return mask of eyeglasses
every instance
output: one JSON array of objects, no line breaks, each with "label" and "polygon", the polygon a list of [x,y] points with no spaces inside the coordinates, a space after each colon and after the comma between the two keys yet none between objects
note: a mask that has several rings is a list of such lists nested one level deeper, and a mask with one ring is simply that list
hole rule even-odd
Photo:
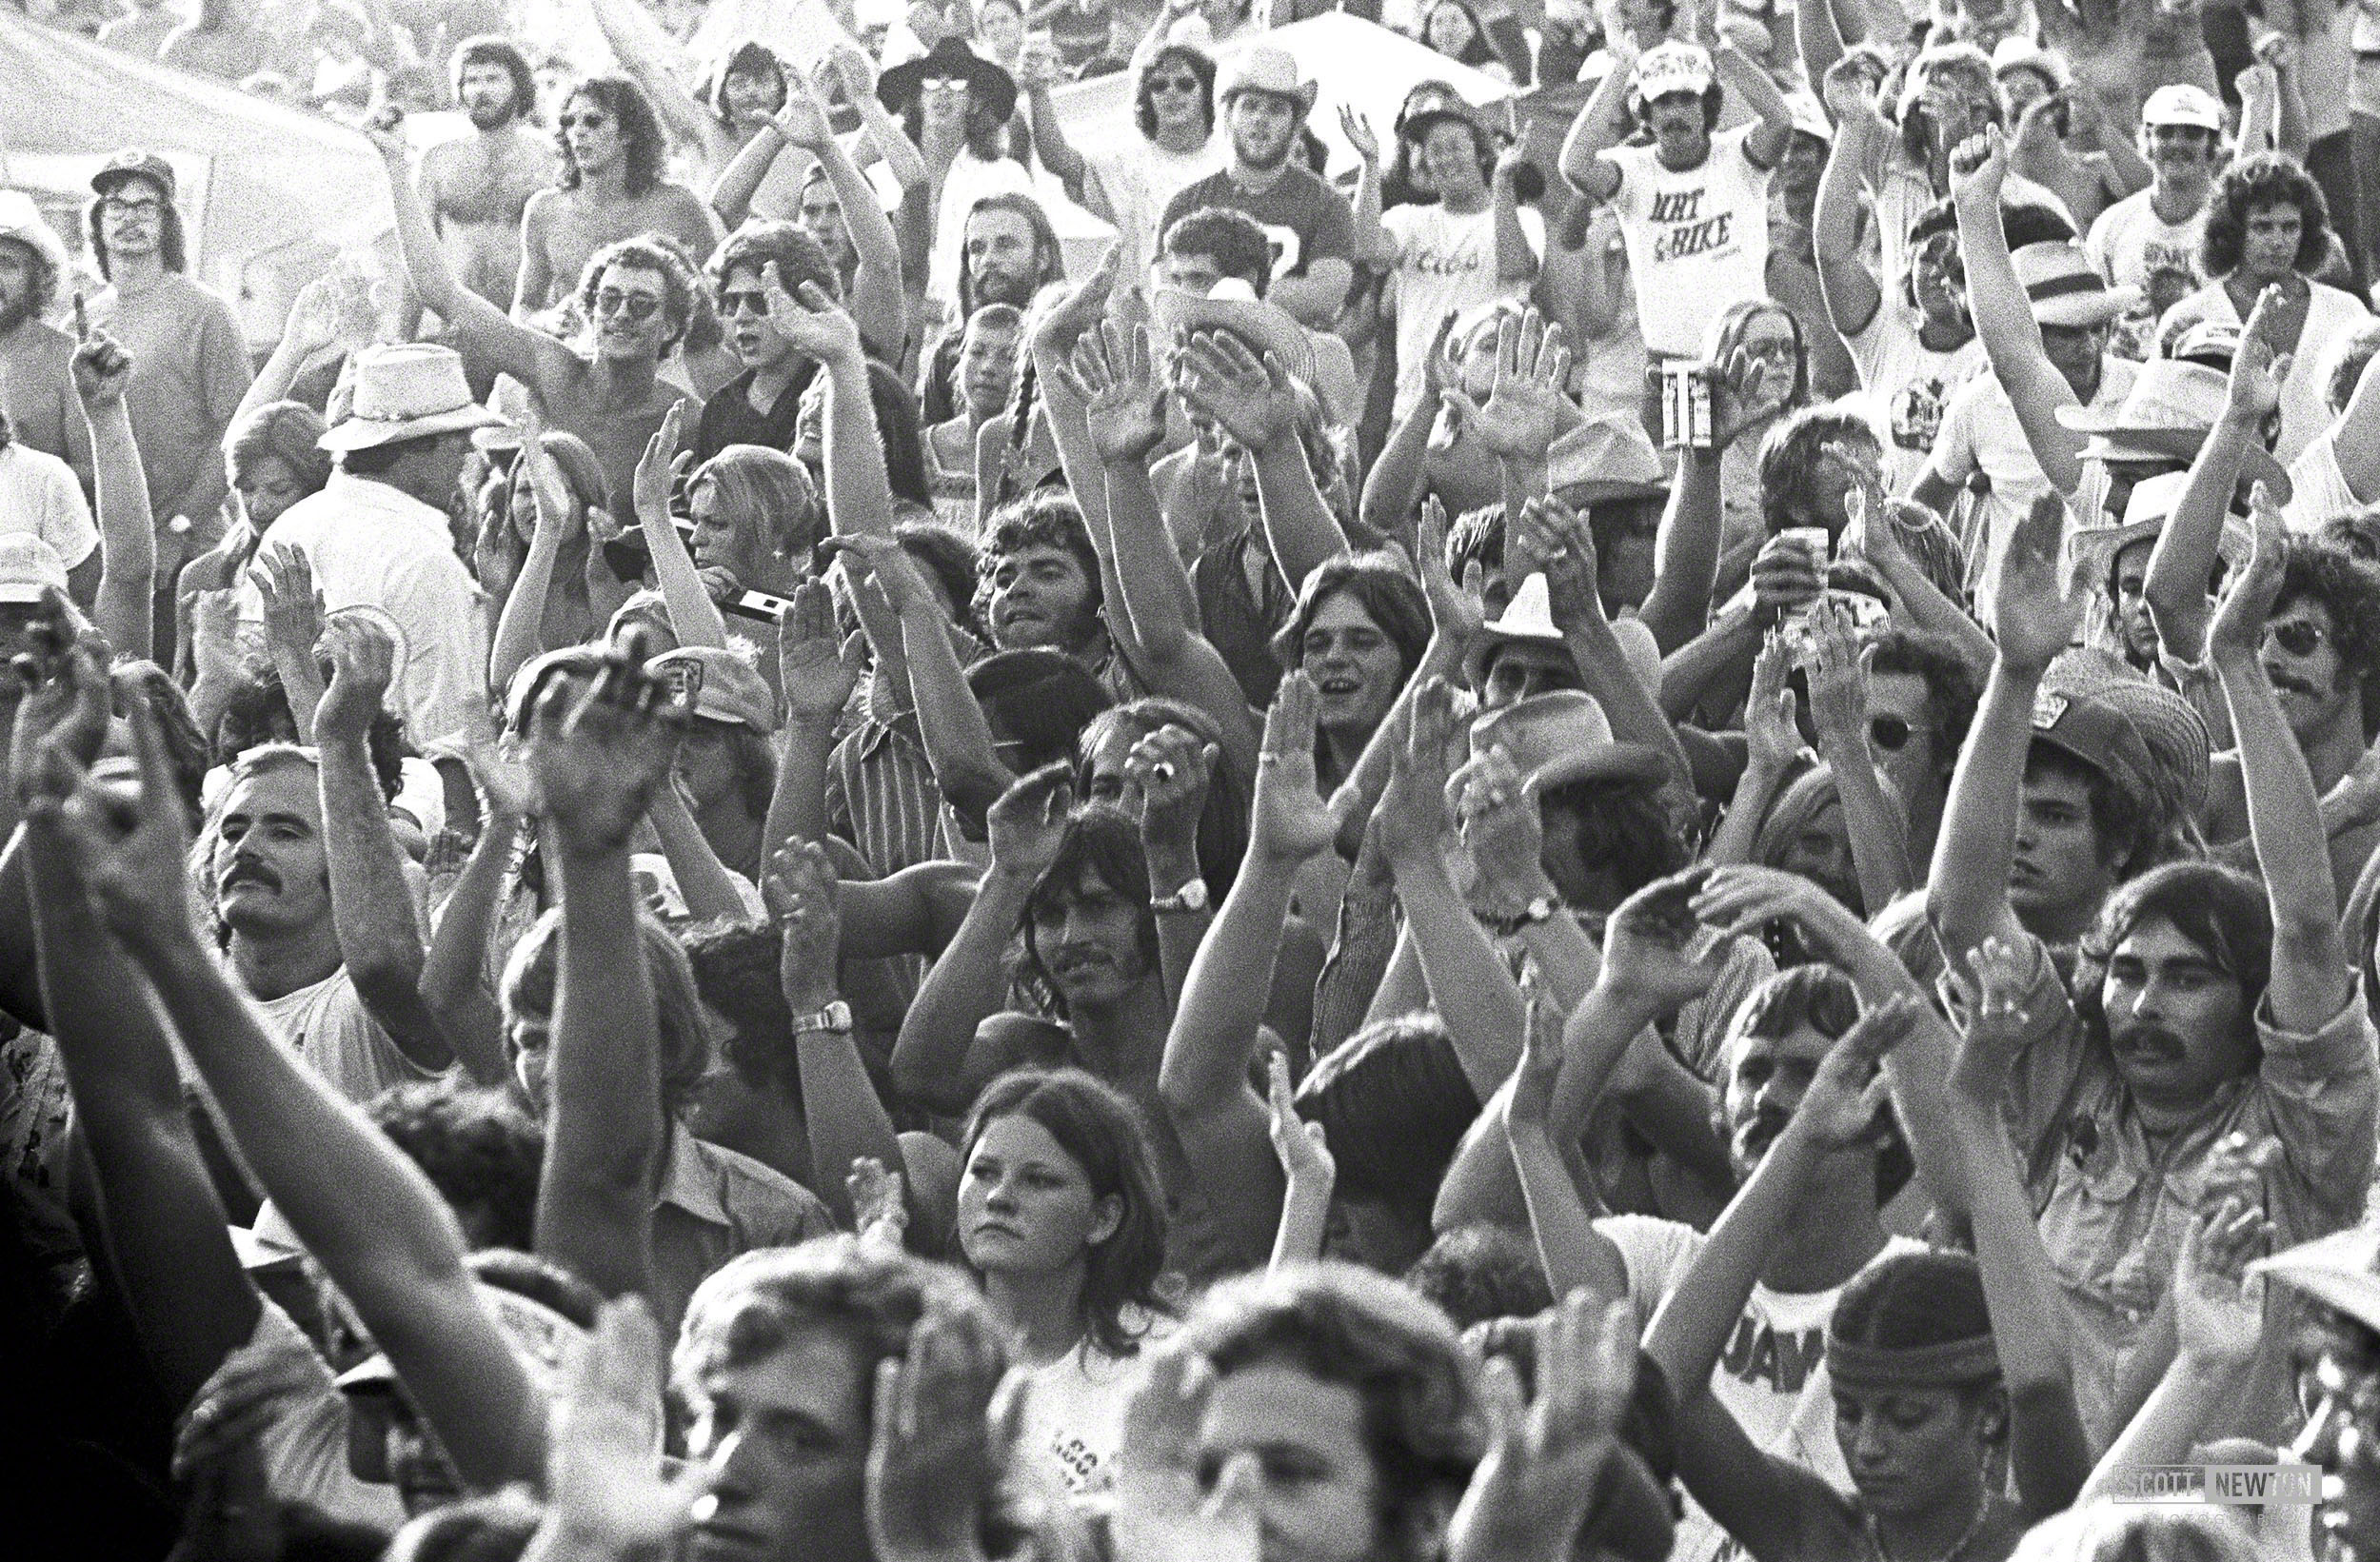
[{"label": "eyeglasses", "polygon": [[745,312],[764,317],[769,312],[765,293],[755,290],[734,290],[723,292],[719,295],[719,307],[721,315],[730,317]]},{"label": "eyeglasses", "polygon": [[565,114],[560,116],[559,125],[565,130],[573,129],[598,129],[609,123],[608,117],[599,114]]},{"label": "eyeglasses", "polygon": [[662,299],[656,295],[606,287],[597,292],[593,299],[594,311],[599,316],[622,315],[631,324],[642,323],[656,315],[662,305]]},{"label": "eyeglasses", "polygon": [[1198,77],[1186,75],[1169,77],[1153,77],[1148,79],[1147,88],[1152,95],[1166,92],[1175,92],[1186,95],[1195,95],[1201,89]]},{"label": "eyeglasses", "polygon": [[925,93],[950,93],[968,89],[972,84],[965,78],[948,78],[929,77],[921,82],[921,90]]},{"label": "eyeglasses", "polygon": [[1908,743],[1914,730],[1907,719],[1892,714],[1879,714],[1869,718],[1867,730],[1871,742],[1877,748],[1889,753],[1897,753]]},{"label": "eyeglasses", "polygon": [[100,204],[103,212],[122,216],[155,217],[163,211],[165,203],[153,198],[129,198],[111,195],[103,198]]},{"label": "eyeglasses", "polygon": [[2312,655],[2329,639],[2329,633],[2321,625],[2303,620],[2287,620],[2269,623],[2264,627],[2265,636],[2278,644],[2284,652],[2292,657],[2303,658]]}]

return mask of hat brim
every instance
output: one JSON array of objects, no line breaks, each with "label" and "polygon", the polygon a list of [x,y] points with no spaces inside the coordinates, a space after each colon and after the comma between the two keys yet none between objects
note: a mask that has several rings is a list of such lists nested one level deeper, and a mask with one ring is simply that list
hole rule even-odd
[{"label": "hat brim", "polygon": [[1513,644],[1532,644],[1558,649],[1568,656],[1567,641],[1558,631],[1550,633],[1509,630],[1487,625],[1475,635],[1464,658],[1465,676],[1472,686],[1478,689],[1483,683],[1488,666],[1497,651]]},{"label": "hat brim", "polygon": [[[2078,453],[2078,459],[2115,462],[2172,461],[2187,465],[2195,461],[2211,430],[2166,427],[2130,427],[2119,425],[2101,428],[2075,428],[2091,436]],[[2241,477],[2270,485],[2277,503],[2287,504],[2293,494],[2293,484],[2286,468],[2262,445],[2252,445],[2243,454]],[[2074,428],[2064,413],[2076,409],[2061,409],[2060,422]]]},{"label": "hat brim", "polygon": [[91,177],[89,187],[94,194],[104,195],[111,185],[126,179],[143,179],[157,187],[164,197],[169,202],[177,198],[176,183],[170,176],[147,168],[105,168]]},{"label": "hat brim", "polygon": [[1617,741],[1586,752],[1563,755],[1535,771],[1529,780],[1538,792],[1579,781],[1660,781],[1668,778],[1668,768],[1661,755],[1648,745]]},{"label": "hat brim", "polygon": [[1239,95],[1252,92],[1299,104],[1300,115],[1310,113],[1319,98],[1319,82],[1302,82],[1295,91],[1286,91],[1250,82],[1234,82],[1218,92],[1218,106],[1226,106]]},{"label": "hat brim", "polygon": [[1465,109],[1444,104],[1425,108],[1405,118],[1398,127],[1400,136],[1416,139],[1425,137],[1432,128],[1442,123],[1455,123],[1464,126],[1485,140],[1489,137],[1489,131],[1477,115]]},{"label": "hat brim", "polygon": [[927,75],[942,75],[955,69],[965,72],[974,101],[993,110],[993,118],[1004,121],[1013,113],[1019,90],[1014,77],[996,63],[965,50],[962,58],[955,51],[931,51],[883,71],[878,78],[877,95],[882,103],[897,112],[919,96]]},{"label": "hat brim", "polygon": [[30,229],[13,227],[0,227],[0,240],[11,240],[31,248],[50,268],[56,277],[66,277],[72,271],[72,260],[60,237],[47,224],[36,219]]},{"label": "hat brim", "polygon": [[1322,370],[1319,350],[1311,334],[1284,310],[1263,300],[1212,299],[1180,289],[1160,288],[1155,306],[1158,326],[1168,338],[1176,328],[1228,330],[1261,354],[1270,352],[1315,394],[1328,422],[1347,425],[1359,420],[1361,407],[1350,405],[1355,387],[1338,386]]},{"label": "hat brim", "polygon": [[2380,1333],[2380,1276],[2371,1267],[2380,1256],[2380,1234],[2369,1228],[2352,1228],[2304,1243],[2251,1264],[2248,1272],[2280,1280],[2374,1331]]},{"label": "hat brim", "polygon": [[1591,504],[1627,500],[1666,499],[1670,491],[1668,484],[1643,481],[1588,478],[1574,483],[1558,485],[1555,491],[1568,503]]},{"label": "hat brim", "polygon": [[40,603],[48,591],[54,588],[64,594],[67,587],[61,583],[55,584],[39,582],[0,582],[0,605],[24,605]]},{"label": "hat brim", "polygon": [[2037,325],[2070,327],[2089,327],[2111,322],[2135,306],[2144,296],[2139,288],[2128,287],[2111,287],[2103,290],[2077,293],[2048,299],[2033,301],[2032,311]]},{"label": "hat brim", "polygon": [[453,432],[508,425],[507,421],[484,405],[474,405],[398,422],[380,422],[350,417],[332,426],[317,439],[317,448],[335,454],[374,447],[397,442]]}]

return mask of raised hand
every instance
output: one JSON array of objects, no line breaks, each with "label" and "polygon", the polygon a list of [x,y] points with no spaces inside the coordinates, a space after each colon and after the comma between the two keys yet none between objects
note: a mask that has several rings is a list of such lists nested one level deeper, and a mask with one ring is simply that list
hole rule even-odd
[{"label": "raised hand", "polygon": [[1212,775],[1221,757],[1220,748],[1179,724],[1169,723],[1137,741],[1125,759],[1125,775],[1138,786],[1140,801],[1138,821],[1143,840],[1153,847],[1165,843],[1185,852],[1194,851]]},{"label": "raised hand", "polygon": [[1794,388],[1785,375],[1775,372],[1775,366],[1740,345],[1711,367],[1714,453],[1729,449],[1748,432],[1782,410]]},{"label": "raised hand", "polygon": [[2038,497],[2013,535],[2006,553],[1993,626],[2000,661],[2010,667],[2037,676],[2072,643],[2081,622],[2088,596],[2072,588],[2064,562],[2063,540],[2066,511],[2063,504],[2054,494]]},{"label": "raised hand", "polygon": [[1120,245],[1110,244],[1098,265],[1053,307],[1042,313],[1033,332],[1032,347],[1037,362],[1060,363],[1078,340],[1101,318],[1113,291],[1121,267]]},{"label": "raised hand", "polygon": [[1164,387],[1154,368],[1147,335],[1143,327],[1106,322],[1081,335],[1074,349],[1071,367],[1061,369],[1084,405],[1089,431],[1102,460],[1111,465],[1144,465],[1164,438]]},{"label": "raised hand", "polygon": [[2268,485],[2260,482],[2253,486],[2251,508],[2255,533],[2250,561],[2231,580],[2208,629],[2209,659],[2219,656],[2255,665],[2263,643],[2264,627],[2278,599],[2283,583],[2288,532],[2277,504]]},{"label": "raised hand", "polygon": [[550,677],[529,713],[526,758],[540,814],[553,825],[566,849],[588,855],[623,849],[659,787],[666,782],[688,718],[666,685],[645,669],[646,637],[632,629],[628,643],[609,645],[593,678]]},{"label": "raised hand", "polygon": [[198,678],[232,682],[243,676],[238,646],[238,611],[236,591],[228,587],[217,590],[200,590],[193,595],[191,613],[191,643],[194,666]]},{"label": "raised hand", "polygon": [[706,1461],[688,1460],[674,1476],[664,1474],[660,1453],[664,1354],[657,1326],[643,1297],[632,1295],[604,1303],[593,1336],[578,1345],[555,1407],[546,1482],[547,1521],[561,1541],[553,1555],[630,1556],[670,1551],[690,1522],[693,1506],[718,1479],[719,1471]]},{"label": "raised hand", "polygon": [[1481,1374],[1481,1397],[1489,1424],[1488,1446],[1448,1527],[1448,1562],[1564,1562],[1594,1500],[1602,1465],[1616,1448],[1616,1429],[1632,1399],[1637,1353],[1635,1313],[1626,1298],[1607,1301],[1582,1287],[1537,1322],[1534,1398],[1523,1395],[1518,1373],[1507,1355],[1491,1356]]},{"label": "raised hand", "polygon": [[1864,763],[1867,677],[1861,649],[1850,613],[1835,602],[1822,600],[1812,615],[1808,672],[1812,717],[1821,748],[1831,754],[1855,754]]},{"label": "raised hand", "polygon": [[1713,871],[1707,866],[1696,866],[1644,886],[1622,902],[1606,923],[1600,985],[1658,1016],[1669,1013],[1709,991],[1724,965],[1728,952],[1724,940],[1712,940],[1706,951],[1695,953],[1703,927],[1695,908],[1696,897]]},{"label": "raised hand", "polygon": [[1823,569],[1814,562],[1809,552],[1794,538],[1781,532],[1765,539],[1749,568],[1756,609],[1764,622],[1772,622],[1813,602],[1827,588]]},{"label": "raised hand", "polygon": [[903,1173],[887,1169],[882,1161],[871,1156],[856,1157],[844,1180],[854,1212],[854,1228],[863,1243],[878,1243],[897,1252],[903,1246],[908,1217]]},{"label": "raised hand", "polygon": [[2177,1350],[2183,1355],[2207,1364],[2239,1368],[2253,1360],[2263,1334],[2263,1280],[2248,1275],[2247,1268],[2270,1244],[2272,1227],[2253,1204],[2228,1199],[2193,1215],[2184,1236],[2172,1291]]},{"label": "raised hand", "polygon": [[103,331],[93,330],[84,333],[71,358],[71,374],[78,396],[88,416],[94,418],[120,405],[134,366],[132,356]]},{"label": "raised hand", "polygon": [[1788,680],[1792,658],[1782,634],[1772,630],[1755,659],[1752,686],[1744,707],[1749,766],[1774,777],[1781,774],[1798,759],[1803,746],[1796,717],[1797,698]]},{"label": "raised hand", "polygon": [[1459,587],[1454,581],[1446,564],[1448,520],[1443,503],[1434,494],[1423,499],[1418,519],[1417,566],[1430,612],[1435,634],[1457,651],[1466,647],[1486,623],[1483,572],[1476,560],[1467,566],[1465,580]]},{"label": "raised hand", "polygon": [[105,642],[93,631],[77,633],[69,604],[53,588],[46,590],[26,634],[27,650],[14,658],[13,672],[23,685],[11,737],[10,766],[16,795],[22,804],[39,789],[57,794],[71,785],[71,771],[49,772],[63,760],[81,769],[95,763],[109,729],[111,700]]},{"label": "raised hand", "polygon": [[1521,551],[1538,564],[1547,579],[1550,609],[1556,624],[1566,631],[1594,624],[1607,618],[1599,592],[1599,563],[1590,525],[1575,509],[1551,496],[1534,496],[1526,501],[1515,531],[1521,541]]},{"label": "raised hand", "polygon": [[1918,1024],[1930,1020],[1916,998],[1898,993],[1862,1015],[1858,1021],[1832,1046],[1820,1063],[1795,1112],[1793,1123],[1824,1151],[1844,1149],[1874,1136],[1889,1095],[1889,1082],[1878,1069],[1883,1058],[1914,1033]]},{"label": "raised hand", "polygon": [[822,363],[864,361],[861,334],[854,319],[814,281],[802,282],[798,298],[786,288],[780,265],[771,261],[764,269],[764,288],[769,327],[801,352]]},{"label": "raised hand", "polygon": [[1265,720],[1252,805],[1250,853],[1270,863],[1285,867],[1301,863],[1330,847],[1338,829],[1333,814],[1318,791],[1314,752],[1319,694],[1306,673],[1295,670],[1281,680]]},{"label": "raised hand", "polygon": [[1367,119],[1349,104],[1341,104],[1339,116],[1342,133],[1353,150],[1371,168],[1379,168],[1380,145]]},{"label": "raised hand", "polygon": [[1468,427],[1493,454],[1508,462],[1542,462],[1554,440],[1584,418],[1567,391],[1571,356],[1559,325],[1547,325],[1534,308],[1516,315],[1508,313],[1498,323],[1496,366],[1487,402],[1476,405],[1460,387],[1450,387],[1443,395]]},{"label": "raised hand", "polygon": [[[523,421],[523,444],[519,459],[526,464],[535,510],[534,530],[561,532],[577,523],[581,510],[558,460],[545,447],[544,424],[533,404]],[[677,403],[669,410],[676,414]]]},{"label": "raised hand", "polygon": [[530,817],[534,810],[535,791],[522,758],[520,740],[508,734],[495,742],[474,739],[465,750],[464,761],[478,792],[484,813],[489,818],[518,822]]},{"label": "raised hand", "polygon": [[2008,174],[2008,149],[1998,127],[1989,127],[1981,132],[1968,137],[1953,149],[1949,160],[1951,194],[1960,206],[1996,207]]},{"label": "raised hand", "polygon": [[1296,1111],[1286,1055],[1275,1050],[1268,1058],[1268,1133],[1277,1157],[1291,1186],[1327,1191],[1334,1185],[1336,1169],[1323,1123],[1304,1121]]},{"label": "raised hand", "polygon": [[78,873],[111,929],[136,953],[181,948],[197,939],[198,923],[187,862],[188,829],[173,765],[146,696],[135,694],[129,714],[137,761],[137,780],[132,783],[94,778],[60,742],[49,743],[25,812],[36,824],[57,830]]},{"label": "raised hand", "polygon": [[956,1311],[931,1307],[911,1330],[905,1356],[889,1356],[879,1362],[874,1382],[872,1444],[867,1461],[865,1516],[878,1562],[941,1562],[980,1554],[977,1528],[997,1483],[1023,1402],[1022,1394],[1010,1394],[1008,1426],[995,1431],[990,1407],[1002,1376],[1005,1354],[994,1336],[987,1314],[979,1309]]},{"label": "raised hand", "polygon": [[862,580],[873,580],[897,616],[915,610],[930,610],[939,617],[942,611],[917,562],[896,539],[875,533],[846,533],[827,538],[821,547],[823,557],[841,556],[852,574],[854,590],[860,590]]},{"label": "raised hand", "polygon": [[1399,740],[1391,747],[1392,775],[1375,812],[1384,849],[1394,859],[1438,853],[1447,825],[1445,793],[1449,779],[1449,752],[1457,734],[1454,691],[1444,679],[1432,677],[1414,693]]},{"label": "raised hand", "polygon": [[1863,61],[1848,57],[1838,58],[1823,76],[1824,106],[1838,127],[1847,129],[1855,125],[1877,132],[1888,129],[1878,101],[1877,89],[1872,83]]},{"label": "raised hand", "polygon": [[669,521],[671,493],[686,461],[678,454],[683,433],[683,402],[676,402],[665,412],[659,429],[649,438],[632,477],[632,501],[638,520],[651,524],[665,524]]},{"label": "raised hand", "polygon": [[1199,1469],[1198,1433],[1216,1378],[1206,1361],[1177,1346],[1152,1350],[1149,1370],[1126,1409],[1118,1462],[1117,1503],[1113,1522],[1117,1562],[1259,1562],[1261,1552],[1257,1505],[1247,1486],[1251,1471],[1244,1460],[1234,1460],[1207,1493]]},{"label": "raised hand", "polygon": [[840,951],[840,894],[838,877],[831,859],[820,842],[787,840],[771,853],[762,885],[764,902],[781,937],[780,976],[789,1010],[796,1015],[812,1014],[831,1003],[837,996]]},{"label": "raised hand", "polygon": [[2064,94],[2053,91],[2039,97],[2025,109],[2018,123],[2015,138],[2016,146],[2030,153],[2045,153],[2061,143],[2056,126],[2057,109],[2065,101]]},{"label": "raised hand", "polygon": [[345,306],[343,278],[333,271],[317,277],[304,285],[292,305],[284,326],[284,339],[307,354],[326,348],[341,339]]},{"label": "raised hand", "polygon": [[2271,284],[2262,290],[2245,325],[2233,357],[2227,388],[2227,415],[2248,421],[2251,434],[2260,434],[2263,421],[2279,407],[2284,386],[2294,364],[2294,353],[2281,353],[2276,338],[2278,315],[2285,305],[2280,286]]},{"label": "raised hand", "polygon": [[1779,919],[1792,924],[1810,953],[1846,969],[1855,968],[1863,957],[1878,954],[1891,958],[1859,919],[1830,893],[1803,875],[1754,864],[1730,864],[1715,868],[1692,902],[1694,912],[1704,922],[1737,937],[1757,937],[1767,925]]},{"label": "raised hand", "polygon": [[1989,937],[1968,954],[1969,974],[1962,977],[1954,967],[1949,974],[1961,999],[1964,1024],[1950,1082],[1954,1089],[1974,1100],[1997,1103],[2005,1093],[2009,1076],[2027,1038],[2032,1018],[2024,1003],[2029,992],[2019,950],[1998,937]]},{"label": "raised hand", "polygon": [[838,41],[831,49],[826,61],[841,81],[846,101],[854,104],[873,96],[876,87],[876,71],[870,56],[853,41]]},{"label": "raised hand", "polygon": [[1446,800],[1478,876],[1472,897],[1475,908],[1492,915],[1509,915],[1525,910],[1531,901],[1555,890],[1541,864],[1543,831],[1537,789],[1519,772],[1509,752],[1499,745],[1468,761],[1449,779]]},{"label": "raised hand", "polygon": [[1534,961],[1524,970],[1521,983],[1526,1011],[1523,1050],[1507,1100],[1507,1118],[1512,1126],[1543,1126],[1547,1121],[1564,1058],[1565,1016],[1536,976]]},{"label": "raised hand", "polygon": [[988,841],[993,871],[1027,883],[1036,883],[1056,859],[1066,831],[1073,801],[1071,772],[1064,762],[1055,762],[1018,780],[987,810]]},{"label": "raised hand", "polygon": [[387,630],[371,618],[359,613],[339,616],[326,624],[318,646],[333,665],[330,681],[314,712],[313,739],[319,744],[364,741],[382,709],[387,693],[395,675],[396,644]]},{"label": "raised hand", "polygon": [[777,622],[780,677],[790,726],[830,730],[847,705],[860,675],[857,643],[846,646],[836,619],[831,590],[823,581],[807,580],[797,586],[789,603],[780,610]]},{"label": "raised hand", "polygon": [[824,107],[798,71],[786,70],[785,102],[772,122],[787,144],[816,151],[834,134]]},{"label": "raised hand", "polygon": [[281,654],[310,658],[322,636],[325,604],[312,577],[308,556],[294,546],[279,545],[259,552],[248,575],[260,593],[268,640]]},{"label": "raised hand", "polygon": [[1276,356],[1267,352],[1261,360],[1235,334],[1220,329],[1192,333],[1182,349],[1184,369],[1180,387],[1188,405],[1212,419],[1251,452],[1265,450],[1281,439],[1294,438],[1300,410],[1293,378]]}]

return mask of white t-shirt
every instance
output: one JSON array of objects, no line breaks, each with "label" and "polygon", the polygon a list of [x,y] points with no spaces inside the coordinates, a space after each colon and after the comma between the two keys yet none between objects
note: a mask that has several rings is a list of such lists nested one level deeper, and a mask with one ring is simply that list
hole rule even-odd
[{"label": "white t-shirt", "polygon": [[1160,223],[1170,201],[1184,188],[1222,169],[1228,161],[1227,138],[1219,132],[1190,154],[1176,154],[1136,134],[1111,150],[1092,149],[1084,153],[1105,196],[1118,231],[1120,288],[1143,285],[1142,278],[1160,251]]},{"label": "white t-shirt", "polygon": [[2192,279],[2191,291],[2204,283],[2198,256],[2206,220],[2205,207],[2180,225],[2169,225],[2157,216],[2152,205],[2152,189],[2143,189],[2105,208],[2092,225],[2084,246],[2088,259],[2112,286],[2148,289],[2151,272],[2162,268],[2179,269]]},{"label": "white t-shirt", "polygon": [[1980,340],[1973,337],[1957,348],[1944,353],[1928,348],[1920,339],[1918,318],[1895,298],[1882,301],[1866,329],[1844,339],[1861,382],[1859,405],[1876,431],[1884,450],[1884,478],[1889,492],[1903,492],[1923,468],[1938,438],[1946,409],[1953,394],[1988,366]]},{"label": "white t-shirt", "polygon": [[1140,1352],[1128,1356],[1111,1356],[1086,1339],[1061,1359],[1024,1373],[1028,1385],[1021,1442],[1070,1495],[1092,1495],[1111,1490],[1116,1478],[1116,1460],[1122,1442],[1125,1412],[1142,1381],[1152,1350],[1179,1328],[1173,1318],[1148,1318]]},{"label": "white t-shirt", "polygon": [[50,545],[69,569],[86,560],[98,545],[99,534],[88,502],[69,465],[59,458],[12,439],[0,449],[0,531],[31,532]]},{"label": "white t-shirt", "polygon": [[1764,295],[1769,240],[1767,200],[1769,171],[1754,165],[1744,148],[1755,126],[1715,133],[1705,162],[1684,171],[1666,168],[1652,147],[1618,146],[1600,154],[1621,173],[1613,202],[1625,238],[1645,346],[1657,356],[1699,356],[1709,324],[1735,300]]},{"label": "white t-shirt", "polygon": [[438,1074],[410,1061],[368,1014],[344,965],[331,976],[276,998],[256,1000],[277,1035],[352,1102],[365,1103],[390,1085],[437,1078]]},{"label": "white t-shirt", "polygon": [[2356,498],[2337,459],[2334,425],[2318,434],[2288,467],[2293,494],[2283,509],[2284,519],[2293,531],[2312,532],[2338,515],[2359,514],[2370,506]]},{"label": "white t-shirt", "polygon": [[[1452,214],[1440,204],[1394,208],[1382,215],[1382,226],[1398,244],[1398,255],[1394,274],[1397,318],[1397,382],[1395,415],[1401,418],[1421,396],[1428,354],[1445,319],[1497,299],[1525,297],[1527,282],[1500,280],[1497,273],[1493,206],[1468,215]],[[1543,219],[1534,208],[1522,208],[1517,215],[1533,254],[1542,255],[1544,244]]]},{"label": "white t-shirt", "polygon": [[[1822,1346],[1841,1288],[1816,1293],[1778,1293],[1756,1282],[1712,1374],[1711,1390],[1756,1447],[1819,1475],[1847,1495],[1854,1489],[1835,1433],[1835,1408]],[[1597,1224],[1619,1248],[1633,1295],[1666,1295],[1683,1281],[1706,1236],[1681,1222],[1637,1217]],[[1689,1497],[1670,1562],[1704,1562],[1747,1554]],[[1924,1244],[1893,1236],[1879,1256],[1924,1251]]]},{"label": "white t-shirt", "polygon": [[[1928,469],[1960,486],[1980,470],[1990,488],[1973,506],[1964,529],[1971,589],[1978,621],[1990,623],[2007,544],[2035,498],[2052,493],[2052,485],[2034,459],[2009,397],[1995,377],[1987,373],[1974,377],[1952,396]],[[2108,410],[2119,405],[2131,388],[2138,366],[2127,360],[2106,357],[2093,407]]]}]

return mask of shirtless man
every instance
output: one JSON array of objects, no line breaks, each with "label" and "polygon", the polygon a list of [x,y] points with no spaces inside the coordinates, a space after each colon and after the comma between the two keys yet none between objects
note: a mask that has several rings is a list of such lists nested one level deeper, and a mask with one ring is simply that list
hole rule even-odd
[{"label": "shirtless man", "polygon": [[556,183],[562,172],[560,153],[534,125],[536,83],[527,62],[513,44],[498,37],[483,36],[467,40],[455,52],[452,75],[455,95],[477,133],[432,148],[422,158],[420,188],[452,268],[466,287],[502,307],[512,303],[520,266],[523,213],[533,195]]},{"label": "shirtless man", "polygon": [[587,260],[605,246],[653,231],[679,241],[698,266],[706,261],[723,233],[714,214],[693,191],[661,177],[667,145],[657,116],[640,89],[624,77],[601,76],[583,81],[565,98],[560,114],[563,169],[556,185],[531,195],[523,216],[520,269],[511,306],[517,318],[547,309],[575,287]]}]

